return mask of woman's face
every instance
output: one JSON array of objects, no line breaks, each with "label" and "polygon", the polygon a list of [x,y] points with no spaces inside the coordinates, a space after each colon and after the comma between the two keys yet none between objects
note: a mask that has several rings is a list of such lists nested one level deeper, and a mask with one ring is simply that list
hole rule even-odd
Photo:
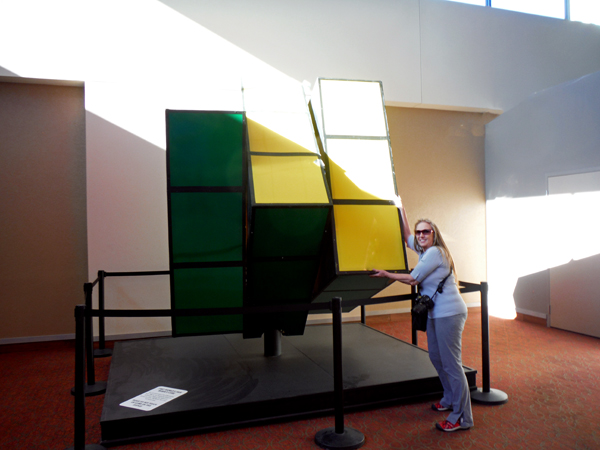
[{"label": "woman's face", "polygon": [[416,225],[415,230],[415,235],[418,243],[424,251],[431,247],[434,241],[434,231],[429,223],[425,222],[421,222]]}]

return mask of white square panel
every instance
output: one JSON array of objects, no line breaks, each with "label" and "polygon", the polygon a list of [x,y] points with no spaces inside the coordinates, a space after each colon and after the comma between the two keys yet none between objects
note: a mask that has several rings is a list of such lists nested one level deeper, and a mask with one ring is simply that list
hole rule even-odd
[{"label": "white square panel", "polygon": [[381,86],[380,82],[335,80],[320,80],[320,86],[324,126],[326,135],[387,137],[387,130]]},{"label": "white square panel", "polygon": [[389,144],[387,140],[343,139],[327,139],[327,153],[330,163],[332,198],[337,199],[372,199],[391,200],[395,198],[394,176],[391,162]]}]

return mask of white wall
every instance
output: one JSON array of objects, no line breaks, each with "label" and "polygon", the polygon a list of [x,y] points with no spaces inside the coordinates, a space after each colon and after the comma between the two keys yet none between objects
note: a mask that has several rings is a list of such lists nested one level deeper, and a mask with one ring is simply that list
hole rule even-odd
[{"label": "white wall", "polygon": [[4,0],[0,2],[0,40],[5,43],[0,50],[0,76],[16,74],[22,77],[91,81],[144,80],[152,79],[172,83],[185,79],[198,82],[207,78],[230,86],[238,84],[241,76],[262,79],[282,75],[298,81],[314,81],[318,76],[383,80],[387,103],[405,106],[416,105],[493,110],[508,110],[531,93],[600,70],[600,27],[591,25],[440,0],[332,0],[328,1],[234,0],[116,0],[100,2],[23,0],[19,2]]},{"label": "white wall", "polygon": [[544,17],[451,2],[422,0],[421,5],[421,51],[423,104],[432,104],[487,108],[507,111],[533,93],[599,70],[600,27]]},{"label": "white wall", "polygon": [[[567,264],[573,259],[591,257],[600,251],[599,239],[594,230],[600,198],[600,191],[574,194],[547,195],[548,179],[557,176],[600,171],[600,71],[535,94],[517,106],[486,125],[486,171],[488,278],[490,285],[490,300],[496,309],[504,305],[510,310],[546,318],[551,298],[555,297],[553,290],[562,292],[596,282],[599,269],[597,257],[577,267],[585,267],[578,277],[568,280],[569,287],[553,281],[553,273],[564,273],[554,269]],[[535,295],[524,295],[523,289],[530,292]],[[514,292],[518,282],[522,285]]]},{"label": "white wall", "polygon": [[[60,80],[77,80],[85,82],[86,108],[88,243],[90,280],[100,270],[155,270],[167,267],[166,204],[164,189],[164,108],[241,109],[240,87],[274,86],[315,80],[318,76],[382,80],[387,104],[483,111],[507,110],[533,92],[600,69],[600,27],[438,0],[332,0],[328,1],[246,0],[109,0],[101,2],[22,0],[0,0],[0,76]],[[160,281],[150,290],[130,281],[114,281],[112,296],[120,307],[138,301],[157,307],[167,306],[164,295],[167,284]],[[147,330],[160,329],[162,324],[152,324]],[[121,333],[121,325],[108,332]]]}]

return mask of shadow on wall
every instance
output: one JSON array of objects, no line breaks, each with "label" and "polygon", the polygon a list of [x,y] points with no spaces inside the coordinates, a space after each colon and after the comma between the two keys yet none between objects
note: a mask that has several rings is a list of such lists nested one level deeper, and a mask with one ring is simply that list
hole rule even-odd
[{"label": "shadow on wall", "polygon": [[[600,171],[600,129],[597,125],[600,118],[600,71],[581,78],[538,92],[486,125],[485,135],[487,264],[490,287],[490,310],[509,313],[512,302],[517,281],[521,278],[563,265],[572,260],[579,260],[600,253],[600,240],[590,228],[600,220],[597,206],[600,199],[600,187],[591,181],[597,180],[593,173]],[[542,293],[537,291],[531,301],[520,307],[545,315],[548,310],[546,300],[544,309],[533,309]],[[584,190],[580,182],[589,179]],[[557,183],[562,189],[552,189]],[[568,281],[567,290],[573,285]]]},{"label": "shadow on wall", "polygon": [[577,260],[572,260],[565,264],[525,276],[519,278],[514,291],[514,299],[517,312],[535,317],[546,318],[547,316],[535,311],[548,311],[549,326],[592,336],[600,337],[600,330],[597,325],[600,321],[600,278],[597,273],[597,269],[600,265],[600,254]]},{"label": "shadow on wall", "polygon": [[[13,77],[17,77],[19,76],[15,73],[10,71],[2,66],[0,66],[0,76]],[[0,79],[1,82],[3,80],[1,79]]]},{"label": "shadow on wall", "polygon": [[[110,272],[168,270],[168,244],[166,178],[166,152],[159,147],[86,110],[88,245],[89,282],[95,280],[98,269]],[[150,276],[146,277],[124,277],[110,278],[106,285],[106,307],[119,309],[157,309],[170,308],[169,278],[165,276]],[[148,318],[144,319],[114,318],[106,322],[107,335],[162,332],[170,329],[170,320],[166,318]]]},{"label": "shadow on wall", "polygon": [[[547,312],[550,304],[550,285],[549,276],[550,268],[539,272],[520,277],[517,282],[514,291],[513,296],[517,313],[545,319],[547,318]],[[544,310],[546,313],[542,313]]]},{"label": "shadow on wall", "polygon": [[550,269],[550,326],[600,338],[600,293],[600,278],[597,273],[600,266],[600,253],[593,256],[573,261],[558,267]]}]

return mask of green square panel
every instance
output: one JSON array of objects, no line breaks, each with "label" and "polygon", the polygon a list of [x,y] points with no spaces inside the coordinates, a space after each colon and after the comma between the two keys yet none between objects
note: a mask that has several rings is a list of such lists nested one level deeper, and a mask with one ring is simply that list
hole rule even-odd
[{"label": "green square panel", "polygon": [[255,258],[279,256],[313,256],[319,253],[328,214],[330,208],[286,208],[253,208],[254,217],[252,253]]},{"label": "green square panel", "polygon": [[170,186],[241,186],[243,182],[243,157],[244,117],[242,113],[167,111],[167,146],[169,154]]},{"label": "green square panel", "polygon": [[299,303],[303,301],[310,302],[318,266],[318,260],[314,259],[307,260],[271,261],[251,262],[248,270],[249,278],[249,296],[252,301],[262,305]]},{"label": "green square panel", "polygon": [[[218,268],[195,268],[175,269],[173,273],[174,285],[173,290],[172,309],[243,307],[243,267],[220,267]],[[173,324],[173,335],[209,334],[235,332],[241,332],[243,325],[242,315],[227,315],[225,316],[186,317],[175,317]]]},{"label": "green square panel", "polygon": [[171,220],[173,263],[190,262],[242,261],[243,243],[242,193],[171,193],[170,197],[171,201]]},{"label": "green square panel", "polygon": [[[264,261],[251,263],[248,271],[249,275],[248,295],[245,305],[264,305],[309,304],[319,261],[313,260],[292,260],[290,261]],[[244,337],[260,337],[265,330],[272,329],[282,330],[285,335],[296,335],[303,334],[308,312],[274,313],[255,315],[248,315],[244,317]]]}]

